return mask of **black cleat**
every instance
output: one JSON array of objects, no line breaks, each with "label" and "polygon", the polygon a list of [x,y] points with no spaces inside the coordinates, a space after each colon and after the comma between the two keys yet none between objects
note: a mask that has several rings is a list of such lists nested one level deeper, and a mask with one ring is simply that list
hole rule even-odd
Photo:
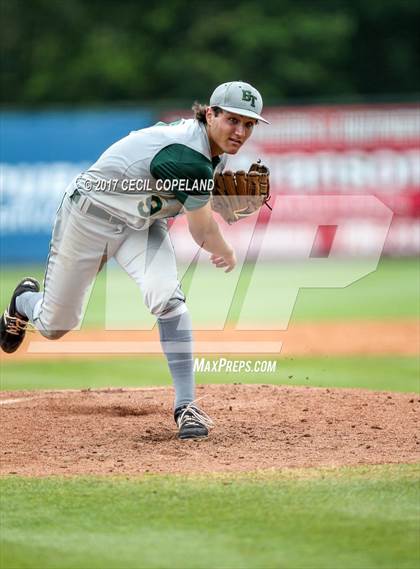
[{"label": "black cleat", "polygon": [[201,410],[192,403],[181,406],[176,409],[174,415],[175,420],[179,429],[178,437],[183,440],[190,439],[199,439],[206,438],[209,433],[209,428],[214,424],[208,415]]},{"label": "black cleat", "polygon": [[26,331],[28,322],[28,318],[19,314],[16,309],[16,300],[19,295],[25,292],[40,292],[40,287],[39,282],[35,279],[27,277],[18,284],[13,293],[9,306],[4,312],[0,319],[0,346],[3,351],[7,353],[12,353],[17,350],[23,341]]}]

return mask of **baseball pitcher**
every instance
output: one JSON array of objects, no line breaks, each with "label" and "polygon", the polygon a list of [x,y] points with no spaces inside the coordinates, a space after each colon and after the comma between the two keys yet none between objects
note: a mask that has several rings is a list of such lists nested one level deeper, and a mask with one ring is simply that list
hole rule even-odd
[{"label": "baseball pitcher", "polygon": [[248,83],[236,81],[219,85],[211,96],[209,105],[193,104],[194,118],[181,120],[170,124],[159,123],[152,127],[134,131],[108,148],[90,168],[75,178],[67,188],[55,220],[42,291],[36,279],[27,277],[17,285],[7,308],[0,319],[0,343],[2,350],[8,353],[15,352],[23,341],[28,323],[32,323],[44,337],[52,340],[60,338],[81,322],[85,296],[98,272],[112,257],[137,284],[148,308],[157,319],[162,347],[167,359],[175,390],[174,416],[181,440],[206,437],[212,421],[194,402],[195,381],[193,371],[192,332],[191,320],[177,275],[176,261],[168,230],[167,219],[182,214],[186,215],[190,234],[197,244],[210,253],[210,261],[227,272],[234,270],[236,260],[234,250],[224,238],[212,211],[217,211],[228,223],[233,223],[258,210],[269,198],[269,171],[260,163],[253,164],[248,172],[224,172],[227,156],[236,154],[250,136],[259,121],[267,122],[261,115],[263,103],[260,93]]}]

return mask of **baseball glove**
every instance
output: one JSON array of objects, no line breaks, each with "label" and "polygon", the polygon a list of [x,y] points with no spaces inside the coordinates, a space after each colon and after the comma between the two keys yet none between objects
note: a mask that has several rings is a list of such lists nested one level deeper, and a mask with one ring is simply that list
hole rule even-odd
[{"label": "baseball glove", "polygon": [[214,186],[212,193],[211,206],[213,210],[218,213],[230,224],[247,217],[257,211],[265,204],[270,207],[267,202],[270,198],[269,169],[259,161],[257,163],[253,163],[247,173],[243,170],[235,172],[227,171],[215,175]]}]

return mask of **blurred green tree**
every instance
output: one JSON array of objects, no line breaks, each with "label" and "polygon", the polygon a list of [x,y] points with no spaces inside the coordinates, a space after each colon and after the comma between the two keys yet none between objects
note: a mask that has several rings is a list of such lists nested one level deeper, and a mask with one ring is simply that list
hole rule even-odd
[{"label": "blurred green tree", "polygon": [[1,7],[1,102],[6,104],[37,105],[56,103],[77,104],[112,102],[163,102],[167,100],[191,101],[194,97],[205,102],[213,87],[225,80],[241,79],[254,83],[272,104],[293,99],[348,97],[355,98],[395,93],[406,95],[420,92],[419,65],[418,2],[407,0],[377,0],[345,2],[338,0],[315,2],[311,0],[262,0],[239,3],[229,0],[193,5],[185,0],[173,0],[169,3],[151,3],[144,0],[73,0],[69,2],[58,0],[3,0]]}]

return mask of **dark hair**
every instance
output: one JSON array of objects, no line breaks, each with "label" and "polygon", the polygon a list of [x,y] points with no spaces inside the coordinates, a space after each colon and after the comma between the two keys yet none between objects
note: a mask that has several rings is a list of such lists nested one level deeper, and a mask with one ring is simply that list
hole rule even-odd
[{"label": "dark hair", "polygon": [[[193,103],[192,108],[194,114],[194,118],[200,122],[204,124],[207,124],[206,113],[208,106],[209,105],[203,105],[196,101]],[[215,106],[212,108],[216,116],[222,112],[224,111],[219,107]]]}]

